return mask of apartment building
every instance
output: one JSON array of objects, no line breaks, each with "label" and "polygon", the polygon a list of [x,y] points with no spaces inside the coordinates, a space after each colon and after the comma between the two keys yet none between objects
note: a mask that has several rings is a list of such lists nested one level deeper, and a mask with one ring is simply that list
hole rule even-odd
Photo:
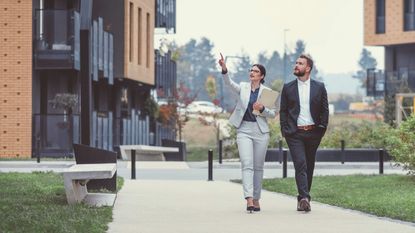
[{"label": "apartment building", "polygon": [[1,45],[3,49],[1,58],[2,72],[0,98],[1,127],[0,148],[0,157],[29,157],[37,155],[58,157],[71,155],[73,143],[80,143],[114,151],[119,144],[156,144],[157,131],[152,125],[150,113],[145,111],[145,104],[155,86],[155,55],[153,40],[155,27],[175,28],[175,20],[174,25],[157,25],[156,15],[163,21],[169,21],[166,12],[175,19],[175,6],[175,0],[114,0],[110,1],[76,0],[31,0],[0,1],[2,13],[0,17],[2,32]]}]

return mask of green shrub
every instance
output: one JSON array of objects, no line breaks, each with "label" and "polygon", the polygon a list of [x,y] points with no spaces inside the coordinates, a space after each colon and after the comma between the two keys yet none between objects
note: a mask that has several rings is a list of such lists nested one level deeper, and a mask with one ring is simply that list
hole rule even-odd
[{"label": "green shrub", "polygon": [[320,147],[323,148],[341,148],[341,140],[345,140],[346,146],[348,148],[383,148],[389,135],[392,133],[392,129],[389,125],[381,121],[373,122],[364,121],[360,123],[347,122],[343,122],[338,125],[330,126],[322,140]]},{"label": "green shrub", "polygon": [[402,165],[404,169],[409,171],[409,174],[415,175],[415,116],[413,115],[405,121],[401,123],[401,125],[396,129],[393,132],[386,140],[387,144],[387,148],[389,152],[393,157],[395,159],[393,160],[399,164],[397,165]]},{"label": "green shrub", "polygon": [[239,156],[236,140],[236,128],[232,126],[228,128],[230,128],[230,136],[226,138],[223,139],[223,150],[224,158],[238,158]]}]

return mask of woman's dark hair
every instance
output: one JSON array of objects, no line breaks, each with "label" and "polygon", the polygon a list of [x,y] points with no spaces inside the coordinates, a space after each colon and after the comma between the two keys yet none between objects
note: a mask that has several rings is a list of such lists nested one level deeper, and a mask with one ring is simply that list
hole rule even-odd
[{"label": "woman's dark hair", "polygon": [[265,76],[263,77],[265,78],[261,79],[260,83],[261,82],[262,85],[265,81],[266,71],[266,70],[264,66],[260,64],[256,64],[252,65],[252,67],[257,66],[260,71],[261,75]]}]

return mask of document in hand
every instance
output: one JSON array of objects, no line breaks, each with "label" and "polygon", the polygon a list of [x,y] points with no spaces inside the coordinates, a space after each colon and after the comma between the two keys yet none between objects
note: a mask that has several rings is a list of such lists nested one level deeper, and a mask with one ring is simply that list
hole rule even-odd
[{"label": "document in hand", "polygon": [[[257,102],[261,103],[262,104],[267,108],[275,108],[276,106],[276,102],[279,95],[279,92],[273,90],[267,89],[263,89],[260,96],[258,97]],[[255,110],[253,112],[254,115],[260,115],[260,112]]]}]

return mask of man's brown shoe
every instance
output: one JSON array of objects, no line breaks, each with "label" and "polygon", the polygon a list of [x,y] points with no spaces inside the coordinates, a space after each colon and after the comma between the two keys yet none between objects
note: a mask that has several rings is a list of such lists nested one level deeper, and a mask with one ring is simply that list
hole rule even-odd
[{"label": "man's brown shoe", "polygon": [[301,207],[300,202],[301,201],[297,201],[297,211],[303,211],[305,210]]},{"label": "man's brown shoe", "polygon": [[310,203],[308,199],[309,198],[303,198],[299,201],[298,205],[299,205],[297,208],[297,210],[304,211],[308,212],[312,210],[311,209]]}]

